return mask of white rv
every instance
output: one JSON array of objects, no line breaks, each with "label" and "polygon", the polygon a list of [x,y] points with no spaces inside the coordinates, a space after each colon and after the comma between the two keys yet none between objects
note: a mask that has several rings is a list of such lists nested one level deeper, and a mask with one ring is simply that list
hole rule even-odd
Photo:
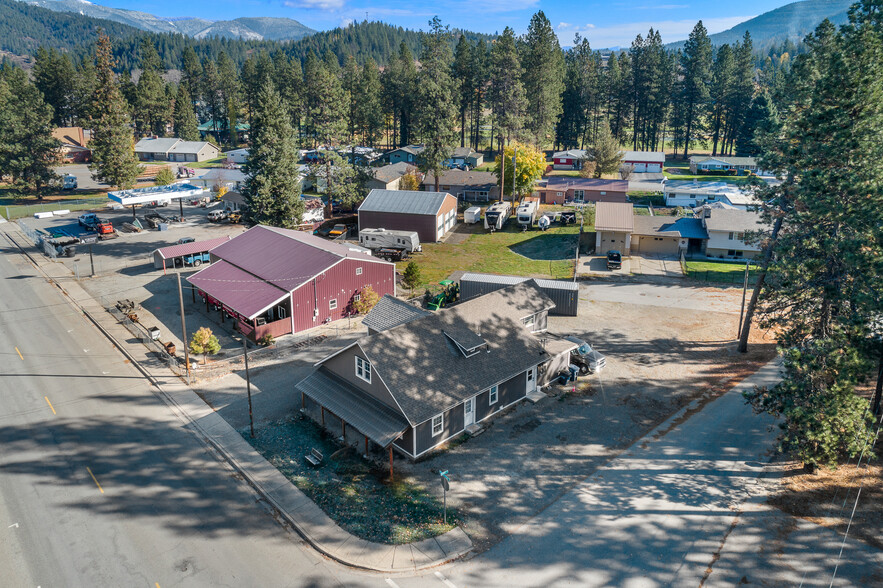
[{"label": "white rv", "polygon": [[496,230],[501,230],[505,225],[508,220],[511,213],[511,204],[505,201],[501,201],[493,204],[487,208],[485,212],[484,225],[485,229]]},{"label": "white rv", "polygon": [[403,250],[409,253],[418,252],[422,250],[417,233],[412,231],[387,230],[382,228],[367,228],[361,230],[359,234],[359,244],[372,250],[376,250],[385,248]]},{"label": "white rv", "polygon": [[527,201],[520,204],[516,210],[516,216],[518,224],[525,230],[530,229],[535,221],[538,210],[538,203],[535,201]]}]

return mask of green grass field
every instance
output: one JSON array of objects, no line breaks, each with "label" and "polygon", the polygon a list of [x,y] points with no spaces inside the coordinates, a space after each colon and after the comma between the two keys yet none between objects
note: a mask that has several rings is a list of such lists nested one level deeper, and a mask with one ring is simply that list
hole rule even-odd
[{"label": "green grass field", "polygon": [[[573,256],[579,231],[579,225],[557,226],[543,232],[534,230],[522,232],[511,219],[505,230],[486,234],[483,229],[470,236],[461,244],[437,243],[427,243],[423,245],[423,252],[410,258],[420,267],[424,285],[413,290],[415,294],[421,292],[425,286],[434,284],[446,278],[453,272],[459,270],[487,273],[529,276],[556,279],[572,278],[574,268]],[[398,271],[404,271],[407,261],[398,263]]]},{"label": "green grass field", "polygon": [[[745,263],[735,261],[731,262],[719,261],[686,261],[687,277],[695,280],[715,283],[742,284],[744,279]],[[749,284],[753,284],[756,279],[756,267],[752,264],[749,274]]]}]

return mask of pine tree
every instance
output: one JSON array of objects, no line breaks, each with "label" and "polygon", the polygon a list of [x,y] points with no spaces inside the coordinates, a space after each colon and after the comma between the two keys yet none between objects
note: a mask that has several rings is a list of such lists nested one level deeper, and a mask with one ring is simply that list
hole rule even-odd
[{"label": "pine tree", "polygon": [[350,142],[355,141],[356,129],[361,126],[359,122],[358,104],[361,98],[360,93],[360,73],[358,65],[352,55],[348,55],[342,73],[342,87],[344,95],[345,112],[347,131],[347,135]]},{"label": "pine tree", "polygon": [[369,57],[362,67],[358,90],[360,98],[357,107],[357,119],[359,123],[359,133],[364,144],[370,146],[376,146],[383,129],[382,92],[379,68],[374,60]]},{"label": "pine tree", "polygon": [[494,120],[494,138],[500,151],[508,141],[519,139],[525,120],[525,113],[527,106],[524,87],[522,83],[522,71],[513,29],[506,27],[491,49],[490,84],[488,100]]},{"label": "pine tree", "polygon": [[443,27],[437,16],[429,22],[431,31],[421,36],[423,46],[420,58],[422,68],[419,73],[416,96],[415,128],[424,145],[419,162],[419,169],[425,173],[432,172],[435,179],[435,190],[439,190],[439,179],[443,169],[443,162],[450,157],[456,145],[456,133],[455,124],[457,113],[455,103],[455,89],[450,70],[452,59],[452,54],[449,42],[450,34],[448,27]]},{"label": "pine tree", "polygon": [[197,103],[201,95],[202,81],[202,65],[195,51],[192,46],[188,46],[183,50],[182,61],[182,76],[180,84],[186,87],[188,94],[191,98],[193,111],[196,112],[197,108]]},{"label": "pine tree", "polygon": [[95,51],[95,65],[96,81],[93,97],[93,110],[92,139],[90,143],[93,161],[90,168],[95,179],[123,189],[131,188],[139,172],[139,165],[134,153],[134,144],[127,107],[121,94],[115,77],[110,38],[102,33],[99,37]]},{"label": "pine tree", "polygon": [[481,128],[482,130],[483,113],[486,107],[489,84],[489,69],[490,55],[486,44],[482,38],[472,51],[472,96],[470,104],[470,144],[474,149],[479,150],[482,138]]},{"label": "pine tree", "polygon": [[683,78],[681,84],[681,102],[680,106],[683,110],[684,130],[684,157],[686,160],[691,143],[700,136],[704,128],[704,121],[702,116],[709,98],[709,90],[712,56],[711,43],[704,25],[699,21],[691,32],[685,44],[681,60],[681,73]]},{"label": "pine tree", "polygon": [[737,156],[759,156],[763,151],[763,138],[774,134],[779,128],[778,112],[768,92],[762,91],[755,97],[739,128],[739,132],[734,139],[735,143],[735,152]]},{"label": "pine tree", "polygon": [[536,146],[541,149],[553,142],[555,125],[562,111],[562,101],[561,97],[564,87],[564,60],[557,37],[548,19],[542,11],[538,11],[532,18],[523,41],[523,55],[521,59],[523,70],[523,83],[527,100],[527,113],[525,128]]},{"label": "pine tree", "polygon": [[473,89],[471,46],[465,35],[460,35],[454,54],[453,75],[457,90],[458,106],[460,118],[460,145],[465,147],[466,115],[470,108]]},{"label": "pine tree", "polygon": [[600,126],[595,143],[591,151],[591,158],[594,164],[594,177],[599,178],[604,174],[616,173],[619,169],[622,161],[623,153],[620,149],[618,141],[614,137],[605,121]]},{"label": "pine tree", "polygon": [[161,63],[153,43],[147,39],[143,39],[141,46],[141,61],[142,71],[136,89],[136,96],[134,101],[136,128],[138,133],[143,136],[152,134],[158,136],[164,136],[169,107],[165,92],[165,85],[162,79]]},{"label": "pine tree", "polygon": [[53,108],[53,124],[57,126],[69,126],[74,118],[73,107],[76,71],[68,55],[51,48],[48,51],[41,46],[36,55],[33,72],[33,79],[36,86],[42,93],[44,101]]},{"label": "pine tree", "polygon": [[333,145],[342,138],[346,131],[345,110],[346,106],[344,92],[339,78],[335,72],[341,68],[332,71],[333,64],[319,59],[311,52],[304,65],[304,95],[306,124],[305,133],[313,145]]},{"label": "pine tree", "polygon": [[746,119],[756,92],[756,73],[753,44],[750,33],[746,30],[742,43],[737,44],[734,53],[734,79],[728,107],[729,114],[727,119],[726,132],[724,138],[725,152],[732,155],[738,135],[739,136],[751,131],[744,131],[742,127],[746,124]]},{"label": "pine tree", "polygon": [[0,176],[9,175],[17,187],[39,193],[48,184],[59,179],[51,167],[57,163],[59,142],[53,137],[52,108],[44,102],[40,91],[28,79],[24,71],[16,67],[4,66],[0,71]]},{"label": "pine tree", "polygon": [[186,141],[199,141],[199,134],[196,116],[192,106],[192,102],[188,93],[186,85],[180,84],[178,90],[175,101],[174,118],[174,136]]},{"label": "pine tree", "polygon": [[297,147],[287,112],[279,95],[268,79],[258,97],[254,118],[254,124],[251,129],[252,143],[245,169],[247,176],[243,190],[245,201],[245,216],[248,222],[288,228],[301,224],[305,205],[300,198],[300,184],[298,178]]},{"label": "pine tree", "polygon": [[710,110],[712,145],[712,155],[718,155],[718,145],[726,131],[726,124],[729,118],[729,109],[732,105],[732,96],[734,91],[735,77],[735,64],[733,52],[728,44],[724,44],[718,48],[713,67],[710,91]]}]

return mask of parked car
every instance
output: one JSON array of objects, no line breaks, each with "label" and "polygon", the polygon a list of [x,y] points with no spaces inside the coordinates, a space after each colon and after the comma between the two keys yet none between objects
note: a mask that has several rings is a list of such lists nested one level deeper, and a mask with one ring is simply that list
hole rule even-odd
[{"label": "parked car", "polygon": [[78,217],[78,221],[79,225],[84,227],[88,229],[93,229],[100,221],[98,215],[94,213],[86,213]]},{"label": "parked car", "polygon": [[571,351],[570,363],[578,367],[579,375],[586,375],[589,373],[596,373],[602,370],[606,365],[606,357],[595,350],[586,342],[574,336],[566,336],[565,339],[569,341],[577,344],[577,348]]},{"label": "parked car", "polygon": [[621,269],[622,265],[622,256],[620,252],[616,250],[612,250],[607,252],[607,270]]},{"label": "parked car", "polygon": [[331,230],[328,235],[331,237],[336,237],[341,235],[345,235],[348,231],[348,227],[344,224],[336,224]]},{"label": "parked car", "polygon": [[195,242],[195,238],[191,237],[185,237],[178,239],[175,244],[183,244]]},{"label": "parked car", "polygon": [[197,267],[204,263],[210,263],[211,259],[210,254],[207,252],[201,253],[193,254],[188,256],[184,256],[183,260],[185,265],[190,266]]},{"label": "parked car", "polygon": [[228,213],[223,210],[215,210],[210,212],[207,216],[209,222],[220,222],[224,220],[228,217]]}]

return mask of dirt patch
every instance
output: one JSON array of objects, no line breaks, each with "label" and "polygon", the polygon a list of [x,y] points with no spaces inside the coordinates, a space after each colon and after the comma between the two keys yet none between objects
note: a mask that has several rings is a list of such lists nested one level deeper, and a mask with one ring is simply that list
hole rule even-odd
[{"label": "dirt patch", "polygon": [[781,491],[772,498],[769,503],[787,513],[836,530],[841,533],[845,532],[856,503],[856,495],[861,491],[848,536],[860,539],[879,549],[883,549],[883,509],[879,508],[883,500],[883,466],[880,462],[880,454],[868,465],[843,465],[834,470],[822,468],[811,474],[804,473],[802,466],[796,463],[788,465],[782,481]]}]

